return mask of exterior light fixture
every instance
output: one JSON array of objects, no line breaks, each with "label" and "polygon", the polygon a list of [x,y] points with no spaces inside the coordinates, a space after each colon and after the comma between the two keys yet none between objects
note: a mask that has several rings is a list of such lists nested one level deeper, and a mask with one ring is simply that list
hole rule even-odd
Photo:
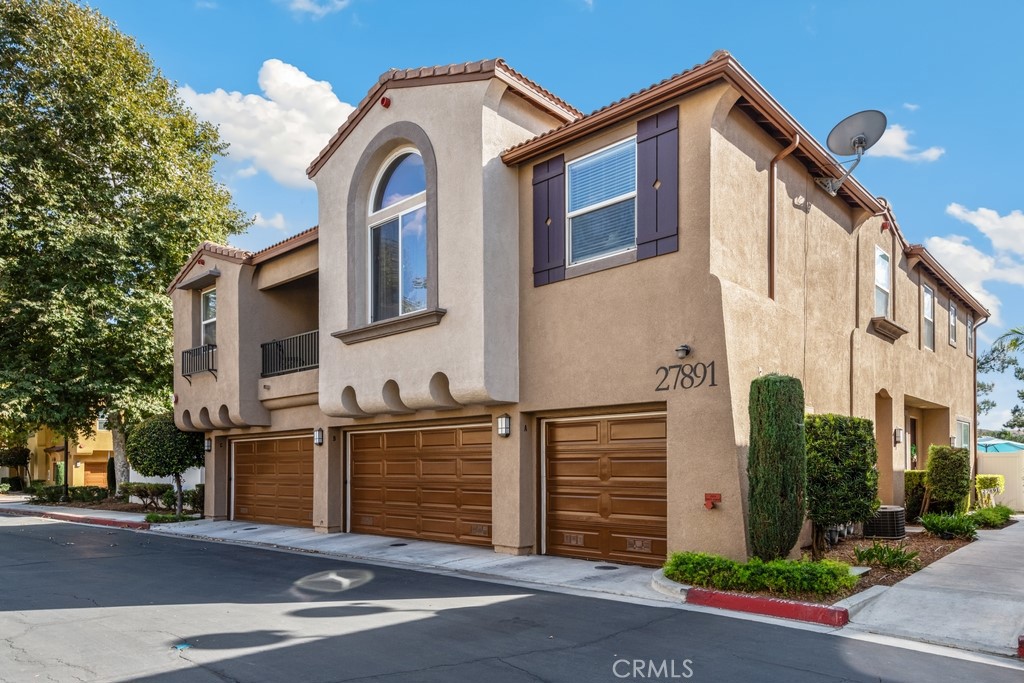
[{"label": "exterior light fixture", "polygon": [[511,418],[509,414],[505,413],[497,417],[497,432],[499,437],[506,438],[510,436],[511,432]]},{"label": "exterior light fixture", "polygon": [[319,446],[323,445],[324,441],[324,433],[322,428],[316,428],[313,432],[313,439],[314,445]]},{"label": "exterior light fixture", "polygon": [[211,452],[212,450],[212,439],[210,438],[206,438],[204,442],[204,448],[205,452]]},{"label": "exterior light fixture", "polygon": [[692,351],[691,347],[686,344],[682,344],[675,349],[676,354],[679,359],[683,359],[687,357]]},{"label": "exterior light fixture", "polygon": [[952,447],[956,447],[956,439],[955,435],[951,435],[949,441],[950,439],[950,446]]},{"label": "exterior light fixture", "polygon": [[903,442],[903,438],[904,430],[898,427],[894,429],[894,443],[899,444]]}]

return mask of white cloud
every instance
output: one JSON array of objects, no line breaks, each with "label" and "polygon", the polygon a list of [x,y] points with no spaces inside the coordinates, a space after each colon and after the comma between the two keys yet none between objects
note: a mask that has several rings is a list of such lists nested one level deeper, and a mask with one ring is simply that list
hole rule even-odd
[{"label": "white cloud", "polygon": [[258,82],[263,95],[227,91],[219,89],[209,93],[198,93],[187,85],[179,89],[180,96],[200,117],[218,125],[223,139],[229,143],[228,158],[265,172],[278,182],[288,187],[313,189],[312,183],[306,178],[305,169],[353,110],[353,106],[338,99],[328,82],[315,80],[296,67],[276,59],[264,61],[259,73]]},{"label": "white cloud", "polygon": [[288,0],[288,7],[293,13],[300,14],[308,14],[315,20],[319,20],[333,13],[343,10],[350,4],[350,0]]},{"label": "white cloud", "polygon": [[934,146],[920,151],[908,142],[908,137],[913,131],[908,130],[896,123],[888,127],[878,143],[867,151],[868,156],[897,158],[906,161],[923,162],[933,162],[940,158],[945,152],[945,148]]},{"label": "white cloud", "polygon": [[247,178],[252,177],[258,174],[259,170],[253,166],[249,165],[239,170],[234,175],[239,178]]},{"label": "white cloud", "polygon": [[920,104],[910,103],[903,103],[902,107],[908,110],[908,111],[915,112],[920,108]]},{"label": "white cloud", "polygon": [[263,216],[260,212],[256,212],[253,221],[253,225],[257,227],[267,227],[282,231],[287,229],[285,218],[281,212],[279,212],[268,218]]},{"label": "white cloud", "polygon": [[[1000,216],[996,211],[982,207],[972,211],[957,203],[951,203],[946,208],[946,213],[961,221],[972,225],[988,237],[999,252],[1009,252],[1024,256],[1024,213],[1016,209],[1005,216]],[[1003,258],[1007,258],[1005,254],[1000,254]]]}]

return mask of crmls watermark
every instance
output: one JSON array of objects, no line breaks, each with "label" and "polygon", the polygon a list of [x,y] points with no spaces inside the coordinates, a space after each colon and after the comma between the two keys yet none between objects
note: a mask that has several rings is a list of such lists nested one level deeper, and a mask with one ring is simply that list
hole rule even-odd
[{"label": "crmls watermark", "polygon": [[688,679],[693,676],[692,659],[679,660],[671,659],[658,660],[636,659],[622,659],[614,660],[612,667],[612,673],[616,678],[625,679]]}]

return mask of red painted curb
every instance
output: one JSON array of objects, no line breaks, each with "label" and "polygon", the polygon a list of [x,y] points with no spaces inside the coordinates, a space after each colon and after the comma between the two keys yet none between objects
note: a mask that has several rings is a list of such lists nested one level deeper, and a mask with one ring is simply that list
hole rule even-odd
[{"label": "red painted curb", "polygon": [[803,621],[838,627],[845,626],[849,621],[849,613],[845,608],[772,598],[736,594],[694,587],[687,590],[686,603]]},{"label": "red painted curb", "polygon": [[2,509],[0,514],[6,514],[20,516],[29,516],[70,522],[132,529],[147,530],[151,527],[149,523],[105,518],[76,516],[57,513],[46,513],[34,511],[26,511],[10,509]]}]

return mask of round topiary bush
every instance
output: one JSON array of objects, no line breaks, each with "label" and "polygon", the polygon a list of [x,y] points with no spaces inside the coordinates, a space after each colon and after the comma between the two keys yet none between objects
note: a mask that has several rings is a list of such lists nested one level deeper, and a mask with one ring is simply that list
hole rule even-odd
[{"label": "round topiary bush", "polygon": [[201,467],[204,463],[203,433],[179,431],[171,414],[161,414],[143,421],[132,429],[126,443],[126,455],[131,467],[144,476],[164,477],[169,476],[174,477],[177,493],[177,513],[181,514],[182,505],[181,490],[181,474],[192,467]]}]

